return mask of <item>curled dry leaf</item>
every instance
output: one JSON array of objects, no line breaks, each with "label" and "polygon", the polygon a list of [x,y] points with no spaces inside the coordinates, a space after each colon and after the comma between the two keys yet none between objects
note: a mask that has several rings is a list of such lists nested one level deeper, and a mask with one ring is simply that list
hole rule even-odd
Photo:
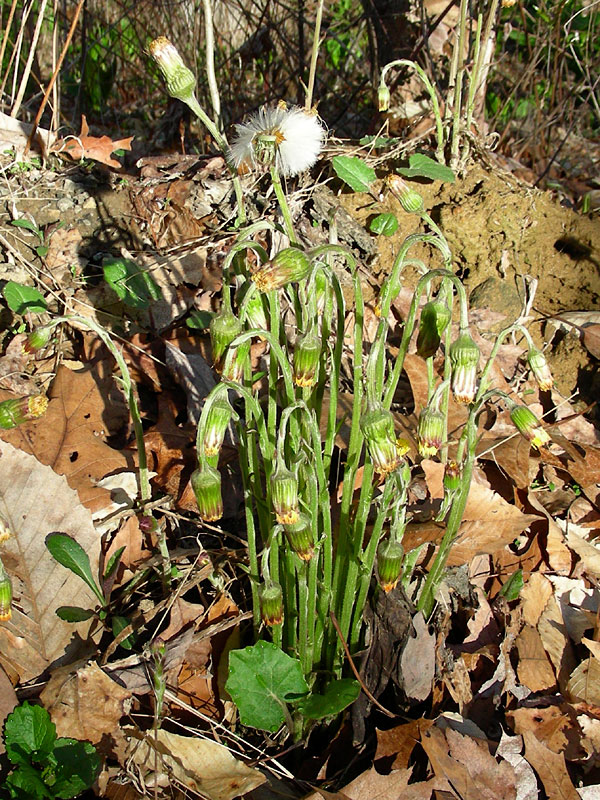
[{"label": "curled dry leaf", "polygon": [[46,536],[53,532],[62,532],[74,538],[88,554],[93,576],[98,573],[99,541],[89,513],[82,505],[76,492],[69,488],[66,480],[31,456],[4,442],[0,442],[0,512],[13,535],[3,544],[2,555],[5,566],[13,581],[14,598],[11,621],[0,623],[0,662],[10,675],[17,675],[22,682],[35,679],[49,667],[73,660],[84,648],[91,625],[89,621],[73,624],[62,621],[54,612],[63,604],[93,609],[98,601],[83,581],[53,559],[45,544]]},{"label": "curled dry leaf", "polygon": [[59,155],[67,155],[74,160],[79,160],[83,158],[87,158],[104,164],[115,169],[121,169],[122,164],[111,157],[112,153],[119,149],[130,150],[133,137],[113,141],[107,136],[95,137],[89,135],[89,128],[85,115],[82,115],[80,136],[68,136],[63,139],[56,140],[49,150]]}]

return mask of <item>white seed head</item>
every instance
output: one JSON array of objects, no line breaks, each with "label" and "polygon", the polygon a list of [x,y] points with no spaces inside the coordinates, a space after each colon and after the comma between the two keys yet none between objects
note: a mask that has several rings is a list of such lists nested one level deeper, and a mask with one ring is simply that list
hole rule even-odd
[{"label": "white seed head", "polygon": [[244,123],[236,125],[236,137],[230,149],[231,160],[237,167],[244,166],[254,169],[263,169],[273,164],[283,176],[294,176],[314,165],[324,144],[326,135],[325,130],[317,115],[296,107],[288,109],[282,106],[275,107],[262,107]]}]

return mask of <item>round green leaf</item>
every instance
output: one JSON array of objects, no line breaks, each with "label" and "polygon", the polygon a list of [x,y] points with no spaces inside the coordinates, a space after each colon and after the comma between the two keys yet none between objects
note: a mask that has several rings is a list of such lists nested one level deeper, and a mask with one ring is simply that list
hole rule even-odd
[{"label": "round green leaf", "polygon": [[47,305],[42,294],[34,288],[10,281],[5,284],[3,291],[3,295],[10,309],[16,313],[21,315],[28,312],[41,313],[47,311]]},{"label": "round green leaf", "polygon": [[335,716],[357,699],[360,693],[360,686],[357,681],[350,679],[342,679],[331,682],[323,695],[311,694],[299,704],[299,710],[306,719],[320,719],[329,716]]},{"label": "round green leaf", "polygon": [[398,221],[395,215],[391,213],[382,213],[372,219],[369,225],[370,231],[378,235],[392,236],[398,230]]}]

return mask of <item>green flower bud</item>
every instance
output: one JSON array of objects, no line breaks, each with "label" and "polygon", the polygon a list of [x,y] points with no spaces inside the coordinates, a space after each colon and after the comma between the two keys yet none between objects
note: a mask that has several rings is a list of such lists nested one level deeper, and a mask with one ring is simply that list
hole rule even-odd
[{"label": "green flower bud", "polygon": [[219,372],[222,368],[224,355],[231,342],[242,332],[242,324],[239,319],[235,316],[229,307],[224,306],[218,315],[213,317],[210,323],[210,335],[212,347],[213,361],[215,367]]},{"label": "green flower bud", "polygon": [[6,429],[10,429],[24,423],[41,417],[45,412],[48,406],[48,400],[46,396],[42,395],[33,396],[11,399],[0,402],[0,428]]},{"label": "green flower bud", "polygon": [[290,283],[302,280],[308,276],[311,270],[311,261],[305,252],[299,248],[291,246],[282,250],[271,260],[265,264],[260,266],[252,273],[251,277],[260,292],[266,292],[282,288]]},{"label": "green flower bud", "polygon": [[473,402],[477,389],[477,370],[479,362],[480,352],[479,348],[472,338],[468,333],[464,332],[450,345],[449,354],[452,370],[452,391],[457,402],[467,404]]},{"label": "green flower bud", "polygon": [[377,92],[378,102],[378,108],[380,112],[384,112],[388,111],[390,107],[391,97],[390,91],[385,83],[381,83],[378,88],[378,94]]},{"label": "green flower bud", "polygon": [[234,348],[230,348],[225,358],[222,370],[222,379],[242,384],[244,373],[244,368],[249,356],[251,343],[248,339]]},{"label": "green flower bud", "polygon": [[461,469],[457,462],[453,460],[451,460],[446,463],[444,472],[443,481],[444,488],[449,491],[455,491],[461,486]]},{"label": "green flower bud", "polygon": [[382,406],[378,404],[369,406],[361,419],[361,427],[371,459],[377,472],[382,476],[386,476],[398,467],[401,461],[395,434],[393,415]]},{"label": "green flower bud", "polygon": [[286,525],[291,525],[297,523],[300,516],[298,494],[298,480],[296,475],[281,464],[278,464],[276,469],[271,478],[271,498],[277,522]]},{"label": "green flower bud", "polygon": [[284,614],[282,590],[280,584],[271,582],[259,588],[259,597],[262,621],[267,625],[271,627],[282,623]]},{"label": "green flower bud", "polygon": [[296,385],[302,387],[311,387],[316,383],[316,379],[322,347],[322,343],[318,336],[309,333],[301,337],[296,343],[294,349],[293,372],[293,380]]},{"label": "green flower bud", "polygon": [[169,95],[186,103],[193,98],[196,82],[194,75],[186,66],[176,48],[166,37],[159,37],[149,44],[149,53],[159,68],[164,78]]},{"label": "green flower bud", "polygon": [[314,546],[311,522],[308,516],[301,512],[296,522],[291,524],[284,525],[284,531],[291,549],[304,561],[310,561],[314,552]]},{"label": "green flower bud", "polygon": [[207,457],[212,457],[218,455],[223,443],[224,437],[233,413],[231,406],[227,398],[222,393],[217,400],[211,405],[204,430],[203,443],[204,452]]},{"label": "green flower bud", "polygon": [[269,326],[264,309],[262,299],[259,293],[254,292],[245,305],[245,309],[246,319],[250,327],[255,329],[267,331],[269,330]]},{"label": "green flower bud", "polygon": [[33,354],[39,352],[46,346],[50,339],[53,331],[53,326],[41,326],[30,332],[23,346],[24,353]]},{"label": "green flower bud", "polygon": [[420,413],[417,430],[418,451],[422,457],[427,458],[436,455],[441,448],[444,442],[444,438],[445,418],[443,413],[437,408],[431,405],[424,408]]},{"label": "green flower bud", "polygon": [[10,620],[12,615],[11,609],[13,596],[12,583],[11,579],[4,567],[0,559],[0,622],[5,622]]},{"label": "green flower bud", "polygon": [[553,385],[553,378],[546,359],[543,353],[536,349],[531,349],[528,353],[527,360],[530,368],[541,391],[549,391]]},{"label": "green flower bud", "polygon": [[389,189],[399,201],[405,212],[420,214],[424,209],[424,202],[422,196],[414,189],[409,186],[396,174],[392,174],[387,177],[386,182]]},{"label": "green flower bud", "polygon": [[451,313],[446,303],[436,300],[425,304],[421,312],[418,336],[417,341],[417,351],[418,355],[425,359],[434,355],[440,344],[441,337],[449,323],[451,319]]},{"label": "green flower bud", "polygon": [[191,478],[191,483],[198,506],[200,516],[204,522],[213,522],[219,520],[223,514],[223,505],[221,491],[221,475],[217,470],[208,465],[204,465],[192,473]]},{"label": "green flower bud", "polygon": [[377,554],[377,565],[379,582],[385,593],[390,592],[397,584],[402,572],[402,565],[404,554],[403,546],[398,542],[389,540],[385,540],[379,544]]},{"label": "green flower bud", "polygon": [[550,437],[535,414],[526,405],[518,405],[514,404],[510,411],[510,416],[513,423],[517,429],[531,444],[534,448],[539,449],[549,441]]}]

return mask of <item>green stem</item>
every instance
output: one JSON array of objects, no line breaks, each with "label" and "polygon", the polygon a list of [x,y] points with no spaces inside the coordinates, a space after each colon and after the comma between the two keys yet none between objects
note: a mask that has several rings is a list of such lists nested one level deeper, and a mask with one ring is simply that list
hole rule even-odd
[{"label": "green stem", "polygon": [[285,229],[291,244],[298,244],[298,240],[295,233],[288,203],[282,185],[278,169],[272,165],[270,172],[273,186],[280,208],[283,217]]}]

